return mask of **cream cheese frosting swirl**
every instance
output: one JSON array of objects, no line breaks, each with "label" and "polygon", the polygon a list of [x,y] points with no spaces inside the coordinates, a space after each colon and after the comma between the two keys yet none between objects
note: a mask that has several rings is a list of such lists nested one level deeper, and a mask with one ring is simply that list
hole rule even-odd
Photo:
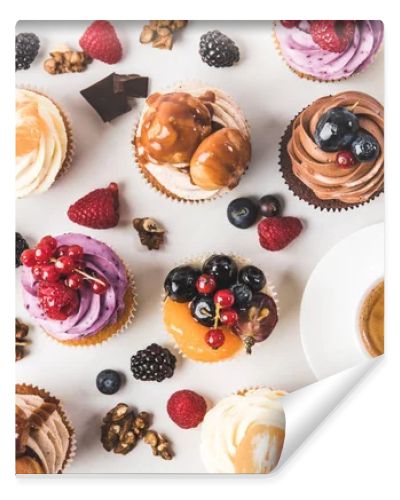
[{"label": "cream cheese frosting swirl", "polygon": [[[136,157],[156,180],[160,184],[179,198],[196,201],[215,198],[218,195],[230,190],[225,187],[213,190],[209,190],[203,189],[192,182],[189,173],[189,162],[183,162],[179,164],[171,164],[167,162],[157,162],[149,158],[141,142],[141,134],[143,125],[149,111],[149,105],[146,103],[140,118],[136,133],[135,139]],[[212,120],[220,126],[239,130],[244,137],[250,139],[250,130],[242,111],[232,98],[219,89],[198,84],[180,84],[162,93],[165,94],[172,92],[184,92],[189,94],[206,102],[212,109]],[[211,95],[212,93],[214,97],[209,101],[201,98]]]},{"label": "cream cheese frosting swirl", "polygon": [[[383,107],[376,99],[362,92],[346,91],[333,96],[325,97],[319,99],[309,106],[296,117],[292,126],[292,135],[287,145],[287,150],[291,159],[293,172],[302,182],[310,188],[319,199],[324,200],[336,199],[349,204],[365,202],[383,189],[384,183],[384,112]],[[374,161],[357,163],[353,168],[344,168],[337,165],[336,160],[337,152],[324,152],[318,147],[313,138],[318,121],[328,110],[335,107],[347,107],[358,117],[360,128],[368,132],[378,141],[380,148],[380,153]]]},{"label": "cream cheese frosting swirl", "polygon": [[285,393],[281,391],[276,391],[266,388],[258,388],[245,391],[223,399],[207,413],[202,425],[201,446],[201,453],[204,464],[209,472],[218,473],[269,473],[277,466],[283,446],[285,431],[285,415],[280,399]]},{"label": "cream cheese frosting swirl", "polygon": [[68,137],[65,122],[57,106],[47,97],[37,92],[24,89],[16,89],[16,194],[18,198],[24,197],[34,193],[42,193],[48,190],[55,180],[63,166],[67,155],[68,145]]}]

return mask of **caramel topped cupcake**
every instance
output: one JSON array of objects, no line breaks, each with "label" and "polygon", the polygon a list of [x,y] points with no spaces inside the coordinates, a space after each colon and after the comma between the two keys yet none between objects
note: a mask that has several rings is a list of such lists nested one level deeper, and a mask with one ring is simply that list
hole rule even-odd
[{"label": "caramel topped cupcake", "polygon": [[247,168],[251,155],[251,150],[249,128],[241,111],[235,102],[220,90],[199,85],[180,85],[173,92],[153,94],[148,98],[137,128],[134,140],[135,156],[141,172],[152,186],[170,198],[186,201],[201,201],[214,198],[235,187]]},{"label": "caramel topped cupcake", "polygon": [[384,126],[383,107],[375,98],[360,92],[350,91],[318,99],[299,114],[288,128],[282,141],[281,160],[281,170],[290,188],[296,195],[314,205],[323,208],[342,208],[353,207],[368,201],[383,191],[384,183]]}]

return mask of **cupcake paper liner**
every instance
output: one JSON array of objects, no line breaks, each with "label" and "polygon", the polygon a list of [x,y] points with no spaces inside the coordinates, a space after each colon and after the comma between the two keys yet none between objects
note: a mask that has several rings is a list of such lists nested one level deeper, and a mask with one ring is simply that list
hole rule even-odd
[{"label": "cupcake paper liner", "polygon": [[[188,259],[182,262],[175,263],[171,269],[180,265],[192,265],[201,267],[205,260],[213,254],[221,254],[226,255],[232,258],[240,268],[246,265],[250,265],[251,263],[250,259],[247,259],[232,253],[216,252],[206,254],[202,254]],[[215,361],[209,361],[195,360],[184,354],[172,335],[167,331],[168,336],[172,340],[174,347],[184,359],[189,359],[191,362],[203,364],[211,364],[211,365],[222,362],[229,362],[241,356],[247,356],[244,347],[234,355],[228,358]],[[279,321],[279,314],[280,310],[279,305],[279,300],[275,285],[269,280],[269,276],[265,274],[267,282],[267,286],[261,291],[272,297],[277,307],[278,319]],[[166,297],[165,291],[163,291],[161,295],[162,298],[161,303],[162,316],[164,309],[164,304]],[[253,346],[253,350],[257,349],[257,346],[262,343],[257,343]]]},{"label": "cupcake paper liner", "polygon": [[338,211],[352,209],[367,204],[379,196],[384,190],[383,188],[372,195],[368,200],[358,203],[354,203],[348,204],[336,199],[328,200],[323,200],[317,197],[314,192],[299,179],[293,172],[291,160],[287,151],[287,146],[292,134],[292,125],[297,116],[307,108],[305,108],[295,116],[286,129],[280,141],[279,150],[279,158],[280,170],[285,182],[292,193],[298,198],[304,201],[309,205],[319,209],[322,211]]},{"label": "cupcake paper liner", "polygon": [[[223,187],[218,193],[211,197],[197,200],[193,200],[182,198],[170,191],[163,185],[150,173],[146,167],[142,165],[137,155],[137,149],[135,143],[135,139],[144,107],[143,105],[140,113],[136,114],[134,121],[133,132],[131,143],[133,152],[134,161],[141,175],[145,181],[154,191],[175,202],[182,203],[182,204],[187,203],[198,204],[206,202],[210,202],[220,198],[232,190]],[[200,85],[206,87],[212,87],[199,81],[191,81],[184,83],[180,82],[161,89],[160,92],[165,93],[177,91],[189,91],[191,86]],[[246,123],[246,127],[249,138],[251,137],[251,131],[249,122],[245,119]],[[226,97],[237,105],[235,100],[228,94],[224,92]],[[248,164],[242,176],[247,172],[249,166]],[[243,115],[244,117],[244,114],[240,107],[239,107]]]},{"label": "cupcake paper liner", "polygon": [[68,430],[70,435],[70,440],[68,452],[63,464],[62,469],[59,473],[63,473],[69,467],[73,460],[76,454],[77,447],[76,436],[75,431],[72,424],[66,414],[63,406],[61,402],[47,391],[36,386],[29,384],[22,383],[24,384],[16,384],[16,394],[26,394],[37,395],[45,399],[50,399],[52,403],[56,404],[62,419]]}]

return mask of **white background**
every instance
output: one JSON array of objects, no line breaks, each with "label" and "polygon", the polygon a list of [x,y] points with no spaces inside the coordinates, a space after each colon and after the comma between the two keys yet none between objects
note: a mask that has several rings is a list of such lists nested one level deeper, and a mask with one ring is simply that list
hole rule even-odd
[{"label": "white background", "polygon": [[[206,489],[220,495],[229,493],[232,498],[240,498],[244,495],[261,493],[286,498],[301,495],[310,498],[337,498],[337,494],[363,494],[364,498],[373,498],[382,493],[383,484],[394,487],[394,463],[390,443],[398,438],[397,426],[398,412],[391,403],[392,381],[398,379],[390,349],[394,351],[396,338],[390,334],[395,324],[394,292],[399,276],[397,255],[399,251],[396,216],[398,209],[395,188],[398,181],[397,170],[393,168],[386,172],[387,205],[391,211],[386,219],[389,229],[387,250],[389,275],[386,280],[389,297],[387,309],[387,323],[389,330],[386,343],[389,351],[385,364],[364,383],[344,406],[317,433],[319,438],[311,440],[279,474],[265,478],[196,478],[192,476],[153,477],[151,482],[145,478],[108,476],[110,480],[100,479],[78,481],[76,477],[64,478],[62,488],[54,482],[61,478],[40,478],[36,481],[17,481],[13,479],[13,436],[5,436],[4,448],[10,458],[2,469],[8,479],[2,484],[13,492],[18,485],[18,496],[43,497],[44,491],[53,492],[60,498],[69,498],[73,491],[83,495],[89,494],[108,499],[116,493],[150,497],[170,496],[182,498],[189,496],[203,497]],[[262,18],[331,17],[332,5],[311,5],[305,1],[295,7],[265,6],[255,10],[250,1],[233,12],[222,3],[211,7],[204,2],[198,9],[192,7],[190,16],[177,15],[182,13],[172,1],[164,11],[160,6],[146,6],[147,14],[136,5],[133,10],[136,17],[148,18],[197,17],[236,17],[240,19],[258,16]],[[379,5],[375,12],[363,10],[364,17],[386,19],[386,51],[392,58],[386,83],[391,92],[391,108],[386,114],[386,135],[394,146],[385,148],[386,158],[394,159],[396,139],[394,133],[398,102],[395,98],[396,71],[395,50],[387,51],[388,45],[395,46],[396,18],[394,13],[385,13]],[[63,13],[49,3],[43,8],[21,1],[12,12],[13,19],[39,17],[55,18]],[[11,402],[13,391],[13,338],[7,344],[10,362],[1,366],[4,376],[10,380],[3,391]],[[4,83],[4,107],[11,118],[13,114],[13,83],[11,78]],[[118,11],[114,2],[112,7],[97,10],[98,18],[130,17],[125,6]],[[7,34],[8,50],[3,53],[10,68],[14,65],[13,44],[13,22],[1,34]],[[65,17],[93,18],[92,6],[72,8],[72,0]],[[6,291],[3,298],[9,330],[13,328],[13,297]],[[347,2],[337,2],[336,7],[346,18],[359,17],[359,10],[355,4],[351,9]],[[11,235],[6,251],[11,263],[13,259],[13,223],[6,217],[4,222]],[[13,161],[12,137],[13,129],[5,129],[8,139],[6,162],[11,165]],[[4,413],[11,428],[14,420],[13,407],[4,407]],[[10,208],[14,194],[11,188],[2,195]],[[13,170],[9,169],[7,179],[11,186],[13,181]],[[9,281],[12,285],[14,278],[10,271]],[[4,202],[3,214],[8,209]],[[370,439],[373,430],[375,439]]]}]

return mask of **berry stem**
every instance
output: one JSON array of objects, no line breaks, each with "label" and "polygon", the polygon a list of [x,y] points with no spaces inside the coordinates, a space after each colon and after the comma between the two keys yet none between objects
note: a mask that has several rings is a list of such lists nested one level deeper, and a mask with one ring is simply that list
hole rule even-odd
[{"label": "berry stem", "polygon": [[218,323],[220,319],[220,314],[221,306],[218,302],[216,305],[215,317],[214,322],[214,329],[216,329],[218,327]]},{"label": "berry stem", "polygon": [[[96,278],[89,274],[79,269],[75,268],[74,267],[73,272],[74,272],[81,275],[85,278],[90,281],[94,281],[101,284],[105,286],[106,284],[106,283],[98,278]],[[51,262],[56,262],[56,259],[50,259]]]},{"label": "berry stem", "polygon": [[348,109],[351,113],[359,104],[359,101],[356,101],[353,105],[348,108]]}]

